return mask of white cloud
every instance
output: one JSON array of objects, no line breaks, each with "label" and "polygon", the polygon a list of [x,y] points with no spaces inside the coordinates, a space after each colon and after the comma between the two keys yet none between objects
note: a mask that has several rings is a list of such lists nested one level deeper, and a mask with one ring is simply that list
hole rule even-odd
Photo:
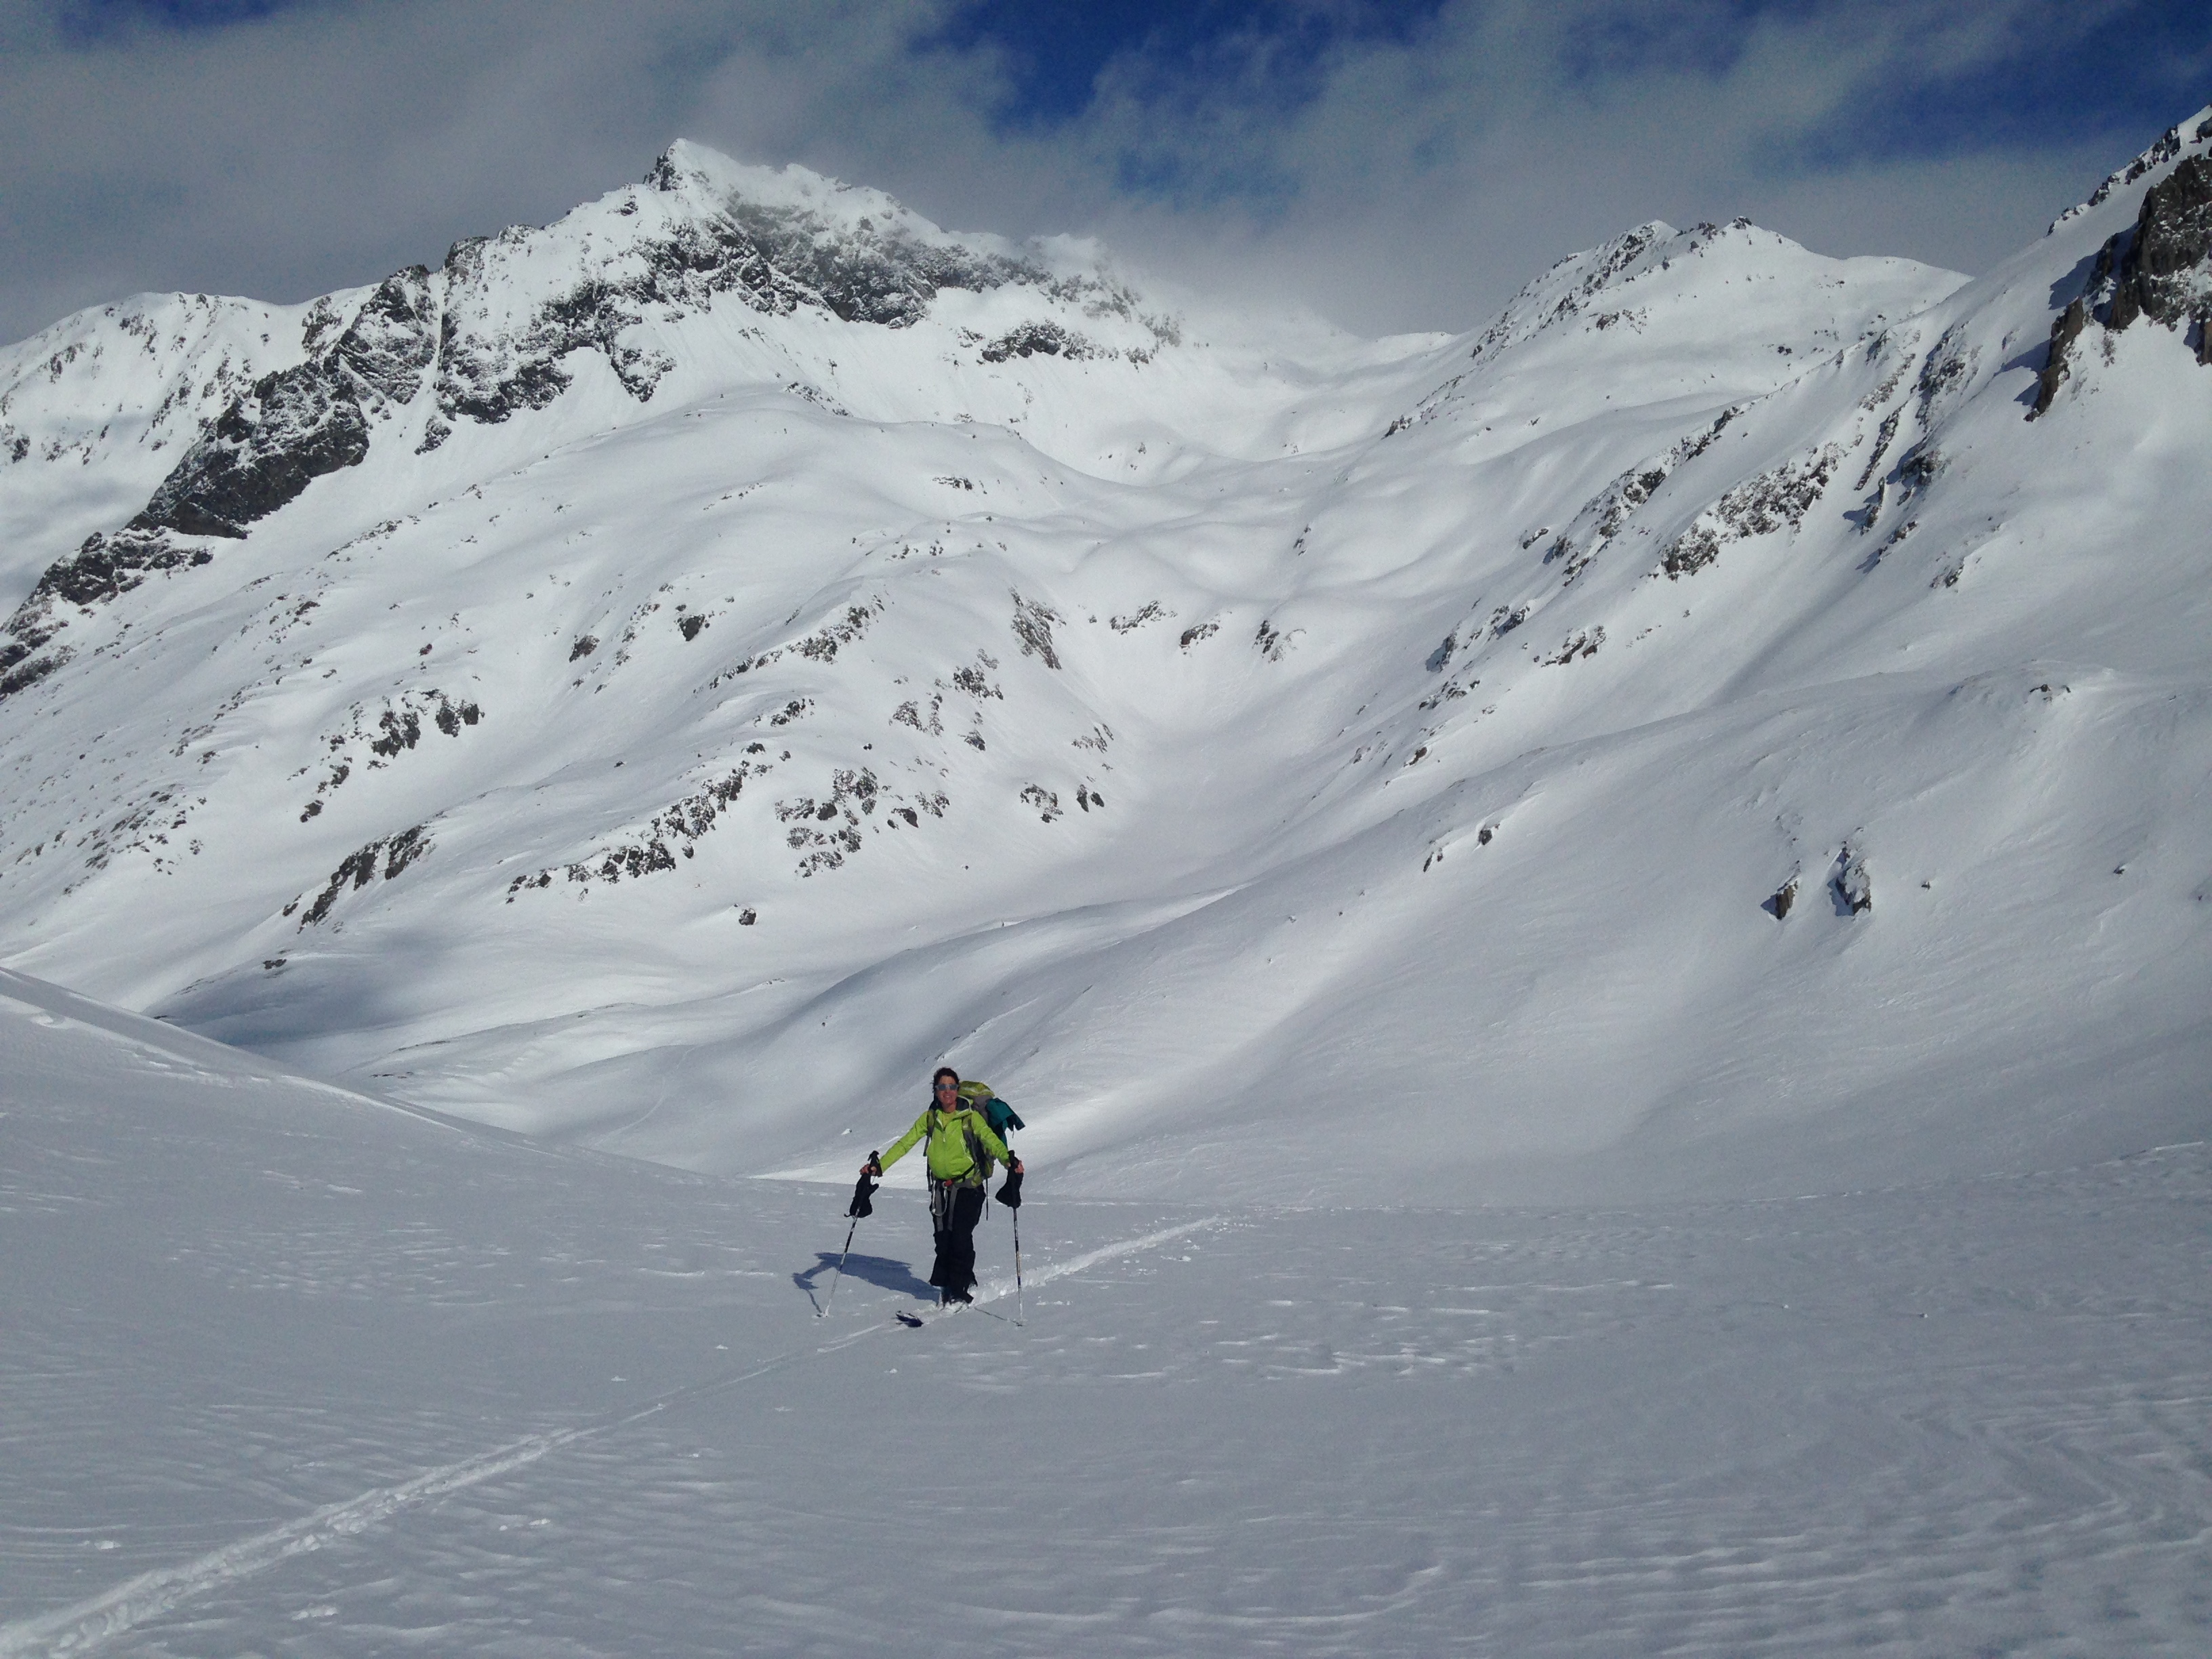
[{"label": "white cloud", "polygon": [[2116,3],[1826,3],[1747,21],[1718,0],[1658,11],[1623,0],[1451,4],[1410,38],[1339,44],[1316,63],[1292,63],[1264,35],[1219,42],[1198,65],[1127,57],[1107,66],[1092,109],[1055,129],[1000,131],[990,118],[1010,93],[994,52],[925,46],[955,0],[830,0],[812,5],[568,0],[330,0],[196,33],[148,26],[69,39],[52,7],[18,2],[0,22],[0,338],[19,337],[66,310],[143,288],[204,289],[295,299],[439,257],[455,237],[550,216],[641,172],[679,133],[760,161],[794,161],[886,188],[943,223],[1007,232],[1093,231],[1163,273],[1310,303],[1358,329],[1469,326],[1550,259],[1644,219],[1752,216],[1830,252],[1893,252],[1972,269],[2002,255],[2153,133],[2147,129],[2046,143],[1950,143],[1926,156],[1874,125],[1942,88],[2102,24]]}]

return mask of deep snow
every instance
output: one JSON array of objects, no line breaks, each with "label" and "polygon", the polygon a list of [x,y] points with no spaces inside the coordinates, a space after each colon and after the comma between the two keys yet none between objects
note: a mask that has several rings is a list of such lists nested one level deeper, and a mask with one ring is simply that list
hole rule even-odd
[{"label": "deep snow", "polygon": [[[1026,1325],[973,1311],[907,1331],[928,1241],[918,1197],[884,1195],[825,1321],[814,1315],[844,1231],[842,1188],[717,1178],[516,1140],[349,1095],[15,975],[0,975],[0,1249],[5,1249],[0,1653],[1000,1653],[2197,1655],[2212,1634],[2212,1486],[2205,1469],[2212,1152],[2198,1143],[2063,1170],[1743,1201],[1563,1209],[1219,1207],[1039,1199],[1023,1208]],[[981,1234],[986,1278],[1012,1291],[1004,1214]]]}]

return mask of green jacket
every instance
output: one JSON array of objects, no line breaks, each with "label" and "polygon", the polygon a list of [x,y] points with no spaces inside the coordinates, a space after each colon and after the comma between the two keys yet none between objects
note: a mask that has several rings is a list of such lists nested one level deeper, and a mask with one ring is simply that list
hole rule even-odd
[{"label": "green jacket", "polygon": [[963,1105],[959,1109],[947,1114],[932,1104],[897,1142],[880,1155],[880,1164],[886,1170],[927,1135],[927,1173],[934,1179],[980,1187],[988,1180],[993,1161],[1008,1162],[1011,1155],[984,1115]]}]

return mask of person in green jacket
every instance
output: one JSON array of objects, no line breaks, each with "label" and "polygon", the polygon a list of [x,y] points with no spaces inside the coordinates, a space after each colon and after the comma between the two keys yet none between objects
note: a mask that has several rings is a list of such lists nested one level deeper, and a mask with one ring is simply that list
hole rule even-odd
[{"label": "person in green jacket", "polygon": [[981,1217],[988,1178],[994,1159],[1018,1174],[1023,1168],[980,1111],[961,1097],[959,1075],[950,1066],[939,1068],[933,1079],[933,1103],[898,1141],[862,1166],[862,1172],[878,1176],[924,1138],[936,1255],[929,1282],[939,1289],[941,1304],[971,1303],[975,1275],[974,1230]]}]

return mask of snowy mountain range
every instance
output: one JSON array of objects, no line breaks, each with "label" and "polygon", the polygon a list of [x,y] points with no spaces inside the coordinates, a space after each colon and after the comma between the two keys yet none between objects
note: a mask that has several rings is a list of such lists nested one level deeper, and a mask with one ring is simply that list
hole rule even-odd
[{"label": "snowy mountain range", "polygon": [[2106,1156],[2203,1131],[2212,1058],[2212,108],[2175,128],[2016,256],[1976,280],[1895,259],[1826,259],[1753,225],[1643,226],[1540,275],[1484,329],[1376,341],[1160,291],[1091,244],[945,233],[879,193],[676,144],[635,187],[306,306],[149,295],[73,316],[0,356],[0,956],[12,967],[421,1105],[696,1169],[836,1175],[897,1130],[940,1058],[1019,1103],[1040,1182],[1101,1196],[1293,1201],[1775,1191]]}]

